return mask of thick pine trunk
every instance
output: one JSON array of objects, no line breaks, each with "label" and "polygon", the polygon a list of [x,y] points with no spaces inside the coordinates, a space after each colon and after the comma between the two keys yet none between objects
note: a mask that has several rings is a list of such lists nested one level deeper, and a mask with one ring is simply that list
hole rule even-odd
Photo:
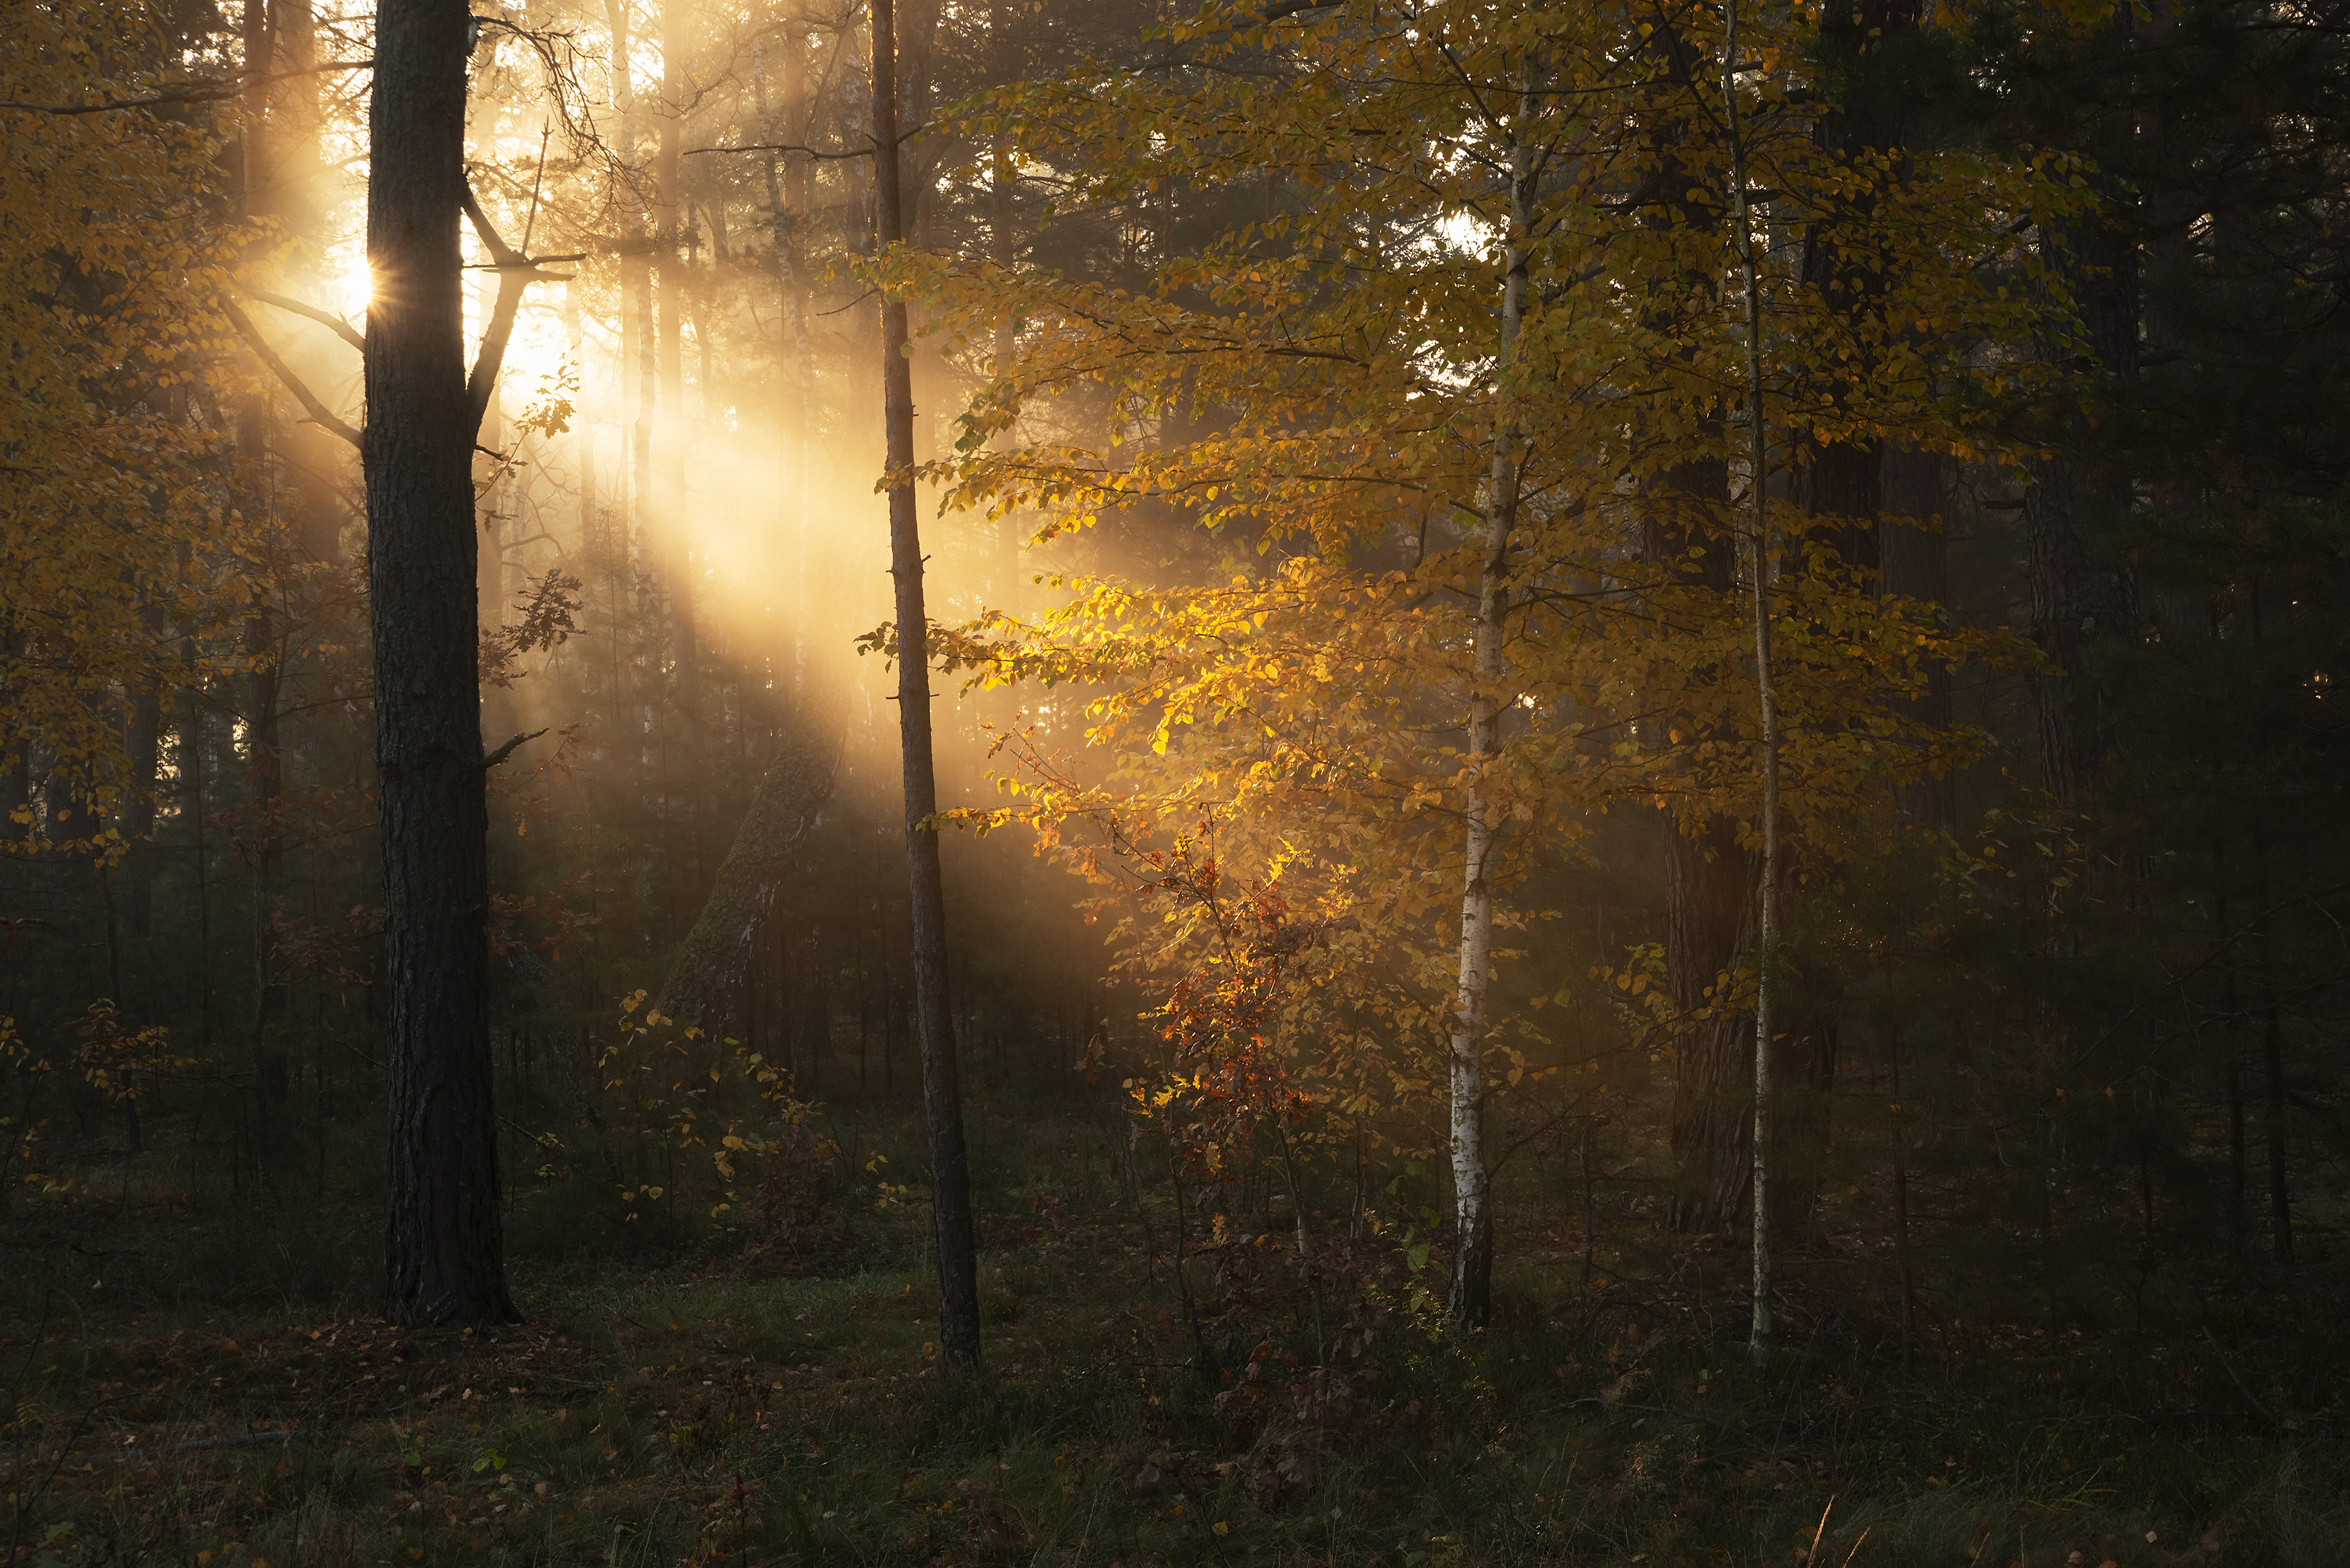
[{"label": "thick pine trunk", "polygon": [[[902,301],[884,296],[881,311],[882,365],[895,618],[899,635],[899,713],[916,1008],[931,1164],[931,1181],[941,1293],[941,1351],[943,1365],[970,1370],[978,1365],[981,1349],[974,1239],[948,975],[942,877],[937,832],[929,820],[937,813],[922,556],[913,480],[912,406],[906,308]],[[878,250],[884,255],[902,240],[892,0],[872,0],[872,119]]]},{"label": "thick pine trunk", "polygon": [[467,390],[458,225],[463,201],[468,17],[463,0],[384,0],[380,9],[369,126],[369,256],[376,284],[367,320],[365,457],[384,889],[389,1099],[387,1316],[400,1324],[480,1324],[515,1317],[505,1282],[486,992],[486,807],[479,715],[472,452],[476,426]]}]

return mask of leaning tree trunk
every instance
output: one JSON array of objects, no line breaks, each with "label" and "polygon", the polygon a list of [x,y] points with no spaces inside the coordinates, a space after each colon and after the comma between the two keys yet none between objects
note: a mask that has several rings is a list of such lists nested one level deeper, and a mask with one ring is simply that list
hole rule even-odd
[{"label": "leaning tree trunk", "polygon": [[468,391],[458,225],[466,195],[463,166],[469,17],[462,0],[383,0],[379,15],[369,130],[369,259],[376,283],[367,321],[365,464],[383,868],[389,1069],[387,1315],[397,1323],[478,1324],[515,1318],[504,1277],[487,998],[485,769],[480,733],[472,458],[477,421]]},{"label": "leaning tree trunk", "polygon": [[[941,1364],[966,1370],[977,1368],[981,1347],[974,1240],[948,973],[941,867],[934,817],[936,803],[922,556],[913,481],[912,403],[906,305],[885,295],[882,306],[882,358],[891,553],[899,649],[899,701],[917,1016],[929,1144],[934,1227],[941,1290]],[[895,78],[894,16],[891,0],[872,0],[872,128],[878,249],[883,261],[902,240]]]},{"label": "leaning tree trunk", "polygon": [[720,869],[712,890],[668,977],[657,1004],[661,1012],[710,1033],[723,1025],[741,992],[757,937],[764,929],[777,893],[795,870],[810,831],[819,823],[833,787],[842,739],[840,715],[831,711],[810,718],[796,718],[781,740]]}]

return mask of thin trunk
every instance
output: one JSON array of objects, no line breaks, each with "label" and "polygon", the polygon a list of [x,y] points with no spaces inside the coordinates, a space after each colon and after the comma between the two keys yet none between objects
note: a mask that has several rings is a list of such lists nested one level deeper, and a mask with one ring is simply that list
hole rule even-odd
[{"label": "thin trunk", "polygon": [[472,459],[477,423],[468,391],[458,225],[465,193],[464,140],[469,16],[452,0],[384,0],[379,12],[369,125],[369,260],[378,285],[367,318],[365,456],[384,888],[384,981],[389,993],[387,1315],[399,1324],[478,1324],[515,1317],[505,1282],[487,995],[485,772],[479,718]]},{"label": "thin trunk", "polygon": [[1749,212],[1744,140],[1738,111],[1738,13],[1736,0],[1727,0],[1723,98],[1729,136],[1731,220],[1745,296],[1745,350],[1750,444],[1748,493],[1752,514],[1752,581],[1756,688],[1761,719],[1762,855],[1758,933],[1752,1161],[1752,1301],[1749,1351],[1759,1363],[1766,1356],[1772,1324],[1772,1258],[1768,1200],[1772,1044],[1777,986],[1775,970],[1779,935],[1779,731],[1770,622],[1770,588],[1773,556],[1767,501],[1768,453],[1765,411],[1760,268]]},{"label": "thin trunk", "polygon": [[[991,166],[991,261],[1007,277],[1014,265],[1014,196],[1016,177],[1011,134],[999,131],[993,141]],[[1024,529],[1014,513],[1008,511],[999,523],[1000,577],[996,596],[1000,607],[1011,614],[1021,614],[1020,562]],[[1001,85],[1010,82],[1013,73],[1012,37],[1008,0],[990,0],[989,23],[994,79]],[[993,374],[1001,377],[1010,371],[1017,338],[1011,313],[1000,314],[995,333]],[[1006,719],[1017,716],[1010,692],[1006,692]],[[1007,450],[1014,438],[1008,429],[998,441]]]},{"label": "thin trunk", "polygon": [[1908,1147],[1906,1105],[1902,1096],[1899,1064],[1899,1036],[1897,1030],[1888,1039],[1887,1060],[1892,1097],[1891,1111],[1894,1153],[1895,1246],[1902,1293],[1899,1319],[1901,1368],[1906,1376],[1912,1368],[1914,1347],[1914,1319],[1915,1288],[1909,1219],[1908,1181]]},{"label": "thin trunk", "polygon": [[2252,935],[2256,1001],[2261,1028],[2265,1094],[2264,1120],[2272,1250],[2277,1261],[2289,1266],[2294,1262],[2294,1243],[2288,1178],[2287,1101],[2283,1054],[2283,1033],[2276,992],[2266,832],[2256,818],[2251,836],[2255,882],[2251,890],[2255,909]]},{"label": "thin trunk", "polygon": [[[1883,514],[1879,530],[1880,582],[1885,594],[1944,605],[1950,597],[1949,539],[1940,519],[1943,510],[1941,460],[1937,454],[1888,448],[1882,454],[1879,485]],[[1953,832],[1957,822],[1955,779],[1949,773],[1920,777],[1898,789],[1900,805],[1909,820],[1936,832]],[[1937,660],[1928,668],[1926,691],[1907,706],[1909,719],[1931,732],[1948,732],[1953,721],[1952,672],[1948,665]]]},{"label": "thin trunk", "polygon": [[[2238,1037],[2239,1000],[2230,925],[2230,901],[2226,877],[2225,838],[2216,827],[2212,838],[2212,916],[2215,938],[2223,945],[2220,957],[2223,1079],[2229,1123],[2230,1177],[2228,1218],[2231,1254],[2241,1259],[2248,1243],[2248,1205],[2247,1119]],[[2215,786],[2214,813],[2225,806],[2224,797]]]},{"label": "thin trunk", "polygon": [[[944,901],[937,828],[923,564],[912,475],[912,409],[905,304],[885,294],[881,308],[882,368],[892,564],[899,639],[899,701],[916,992],[941,1293],[941,1365],[957,1370],[976,1369],[981,1351],[973,1231],[948,976]],[[892,0],[871,0],[872,126],[878,249],[883,258],[902,241]]]},{"label": "thin trunk", "polygon": [[[151,933],[153,861],[151,845],[157,820],[156,786],[159,774],[163,708],[160,693],[151,688],[140,692],[131,702],[125,741],[132,772],[131,787],[123,808],[123,833],[129,846],[122,899],[125,929],[134,938],[144,939]],[[160,609],[143,613],[153,633],[162,632]],[[0,817],[5,817],[5,805],[0,802]]]},{"label": "thin trunk", "polygon": [[[785,452],[787,470],[782,492],[797,544],[792,620],[794,652],[792,691],[804,696],[806,690],[807,617],[806,590],[808,545],[807,485],[816,369],[805,287],[797,254],[797,234],[805,225],[805,208],[786,202],[786,181],[780,179],[777,158],[770,152],[764,162],[784,317],[789,330],[794,393],[787,401]],[[767,142],[783,140],[768,109],[764,40],[754,48],[755,101]],[[796,65],[805,42],[801,27],[795,23],[788,38],[787,84],[798,79],[804,87],[804,69]],[[787,113],[784,129],[797,136],[797,122]],[[787,85],[786,111],[795,95]]]},{"label": "thin trunk", "polygon": [[671,0],[662,7],[662,98],[657,119],[655,245],[658,261],[655,321],[658,388],[651,433],[654,453],[653,517],[656,535],[661,540],[662,585],[669,603],[671,644],[677,676],[675,699],[687,764],[688,845],[694,842],[693,806],[699,800],[700,659],[695,600],[696,585],[686,505],[687,431],[683,395],[682,333],[688,284],[681,182],[683,102],[690,89],[684,70],[683,4]]},{"label": "thin trunk", "polygon": [[1533,218],[1533,149],[1522,139],[1536,113],[1533,63],[1525,63],[1526,82],[1511,129],[1510,222],[1504,246],[1503,284],[1495,374],[1496,410],[1486,500],[1479,602],[1474,626],[1468,724],[1470,785],[1464,804],[1465,850],[1456,997],[1450,1037],[1450,1150],[1455,1200],[1455,1241],[1448,1308],[1456,1327],[1480,1329],[1490,1319],[1492,1243],[1489,1168],[1483,1147],[1484,1075],[1493,909],[1492,858],[1497,836],[1483,774],[1500,752],[1500,725],[1508,701],[1502,691],[1508,604],[1509,556],[1518,507],[1517,350],[1526,308]]}]

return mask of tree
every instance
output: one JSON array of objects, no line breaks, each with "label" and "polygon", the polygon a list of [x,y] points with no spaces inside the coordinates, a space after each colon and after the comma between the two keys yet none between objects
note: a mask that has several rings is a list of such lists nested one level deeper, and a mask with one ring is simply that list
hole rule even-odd
[{"label": "tree", "polygon": [[[918,1033],[920,1046],[934,1232],[941,1291],[941,1355],[949,1368],[975,1370],[981,1352],[974,1241],[948,969],[944,896],[939,847],[923,558],[914,489],[913,410],[906,306],[902,296],[884,292],[881,340],[891,575],[895,587],[899,715]],[[893,0],[872,0],[872,133],[879,252],[886,258],[903,245]]]},{"label": "tree", "polygon": [[[543,274],[495,239],[465,182],[466,67],[477,25],[457,0],[388,0],[379,14],[368,210],[368,253],[374,281],[366,332],[365,463],[384,896],[384,959],[390,1075],[386,1315],[400,1323],[470,1324],[511,1321],[516,1314],[505,1281],[488,1012],[486,774],[526,738],[519,735],[485,756],[481,734],[473,456],[523,285]],[[472,214],[492,249],[501,285],[495,313],[471,375],[464,362],[460,214]]]},{"label": "tree", "polygon": [[[1523,1074],[1509,1027],[1479,1016],[1489,919],[1485,901],[1541,857],[1571,856],[1590,816],[1627,799],[1656,800],[1741,853],[1760,842],[1760,705],[1747,662],[1759,631],[1783,641],[1789,836],[1820,854],[1891,804],[1890,782],[1945,769],[1979,739],[1924,729],[1903,710],[1932,659],[1989,646],[1936,624],[1933,607],[1889,600],[1836,553],[1842,521],[1808,513],[1783,519],[1790,579],[1762,623],[1731,576],[1686,570],[1738,537],[1726,496],[1678,487],[1676,476],[1758,463],[1732,448],[1725,412],[1753,369],[1720,298],[1737,265],[1725,225],[1642,222],[1647,204],[1728,182],[1723,147],[1659,132],[1719,118],[1704,79],[1627,80],[1617,67],[1625,21],[1497,5],[1470,15],[1368,4],[1283,26],[1218,7],[1169,33],[1211,70],[1076,76],[979,109],[977,133],[1007,123],[1091,204],[1169,186],[1225,186],[1274,174],[1318,193],[1310,207],[1232,226],[1159,261],[1152,286],[1133,293],[982,265],[927,274],[940,305],[973,337],[1011,312],[1024,325],[1018,358],[976,400],[949,478],[951,503],[1044,506],[1064,529],[1142,504],[1174,507],[1231,552],[1208,580],[1146,588],[1098,575],[1045,617],[980,623],[964,654],[1004,676],[1093,683],[1091,742],[1128,747],[1131,807],[1175,822],[1216,805],[1270,867],[1301,841],[1350,873],[1363,924],[1410,975],[1386,1021],[1444,1061],[1454,1175],[1455,1320],[1482,1321],[1481,1124],[1498,1074]],[[1892,430],[1916,446],[1972,449],[1986,422],[1964,402],[1966,324],[2025,320],[1988,269],[2012,252],[2014,206],[2054,198],[2043,175],[1957,156],[1925,164],[1898,196],[1885,288],[1866,313],[1767,275],[1751,299],[1773,315],[1770,391],[1807,411],[1781,465]],[[1698,1101],[1711,1165],[1708,1226],[1729,1224],[1750,1196],[1753,1030],[1720,1029],[1722,1094]],[[1749,162],[1783,215],[1820,207],[1849,182],[1842,150],[1817,151],[1773,78]],[[1108,441],[993,445],[1030,410],[1087,386],[1117,398]],[[1674,510],[1669,549],[1629,553],[1619,486]],[[1737,1021],[1751,1006],[1750,977],[1729,959],[1700,977],[1706,1020]],[[1752,45],[1763,62],[1796,59],[1801,36],[1776,31]],[[1458,890],[1446,932],[1430,894],[1446,881]]]}]

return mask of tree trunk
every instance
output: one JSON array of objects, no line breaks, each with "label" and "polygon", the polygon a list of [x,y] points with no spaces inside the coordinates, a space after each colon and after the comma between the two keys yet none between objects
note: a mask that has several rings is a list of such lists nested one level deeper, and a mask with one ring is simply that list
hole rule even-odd
[{"label": "tree trunk", "polygon": [[1780,942],[1779,732],[1772,639],[1770,591],[1776,563],[1768,514],[1768,425],[1764,402],[1762,279],[1748,209],[1746,158],[1738,114],[1736,75],[1739,66],[1736,0],[1726,0],[1723,88],[1725,119],[1730,143],[1731,213],[1743,285],[1748,424],[1754,678],[1760,710],[1762,790],[1760,822],[1762,848],[1759,911],[1752,1146],[1752,1226],[1751,1353],[1759,1363],[1765,1356],[1772,1323],[1773,1256],[1769,1221],[1773,1033],[1780,981],[1776,971]]},{"label": "tree trunk", "polygon": [[365,462],[383,867],[389,1098],[387,1316],[404,1324],[511,1322],[516,1315],[505,1283],[486,988],[486,806],[479,714],[472,458],[476,422],[467,390],[458,223],[464,198],[464,134],[469,16],[461,0],[383,0],[379,15],[369,122],[369,258],[376,283],[367,321]]},{"label": "tree trunk", "polygon": [[[1887,448],[1881,455],[1879,491],[1882,508],[1879,535],[1880,582],[1883,593],[1947,606],[1950,593],[1948,535],[1940,521],[1944,508],[1940,457],[1935,454]],[[1953,832],[1957,820],[1955,778],[1948,774],[1920,777],[1898,788],[1901,808],[1909,820],[1936,832]],[[1946,731],[1954,720],[1950,667],[1938,661],[1928,668],[1926,691],[1909,704],[1908,718],[1929,730]]]},{"label": "tree trunk", "polygon": [[[149,688],[132,701],[125,736],[131,769],[131,786],[123,809],[123,833],[130,845],[123,880],[123,927],[133,938],[145,939],[152,930],[153,838],[158,813],[156,796],[162,724],[162,705],[160,692]],[[160,609],[147,614],[151,630],[160,635],[162,630]],[[0,799],[0,833],[5,833],[5,801]]]},{"label": "tree trunk", "polygon": [[[1674,1231],[1718,1234],[1735,1223],[1748,1194],[1752,1030],[1742,1015],[1712,1015],[1689,1028],[1676,1042],[1674,1096],[1669,1138],[1674,1165],[1668,1220]],[[1734,821],[1718,816],[1668,819],[1665,950],[1669,993],[1684,1018],[1716,1008],[1721,986],[1742,964],[1752,933],[1754,857],[1737,843]],[[1732,528],[1724,516],[1730,478],[1726,460],[1709,456],[1667,469],[1643,489],[1642,544],[1646,560],[1680,585],[1727,599],[1738,587]],[[1684,141],[1711,142],[1717,122],[1688,107],[1701,102],[1698,45],[1679,26],[1660,26],[1648,37],[1647,53],[1659,80],[1670,85],[1675,122],[1659,139],[1667,150]],[[1719,221],[1711,203],[1687,196],[1697,177],[1668,150],[1654,182],[1664,194],[1647,222],[1657,227],[1698,227]],[[1657,327],[1685,337],[1714,330],[1719,283],[1710,275],[1684,275],[1657,314]],[[1718,411],[1690,435],[1690,445],[1711,446],[1723,434]]]},{"label": "tree trunk", "polygon": [[[2137,616],[2136,576],[2099,536],[2134,504],[2126,476],[2084,466],[2081,459],[2063,455],[2024,460],[2030,484],[2023,494],[2033,637],[2053,668],[2035,681],[2042,786],[2061,805],[2074,805],[2100,771],[2105,746],[2106,702],[2092,664],[2096,644],[2132,636]],[[2071,287],[2095,359],[2063,345],[2043,345],[2041,352],[2077,377],[2099,369],[2111,382],[2127,382],[2137,374],[2139,301],[2137,248],[2133,235],[2119,229],[2116,211],[2101,210],[2074,227],[2042,231],[2043,254]],[[2124,195],[2101,181],[2108,209],[2123,207]],[[2086,426],[2076,403],[2074,431]]]},{"label": "tree trunk", "polygon": [[1482,1138],[1486,1098],[1482,1054],[1487,1032],[1493,908],[1492,861],[1496,833],[1482,774],[1500,751],[1500,722],[1508,700],[1502,691],[1508,602],[1509,555],[1519,502],[1515,376],[1528,289],[1532,223],[1533,150],[1518,138],[1536,114],[1531,60],[1511,146],[1510,200],[1495,372],[1496,414],[1485,504],[1479,604],[1474,622],[1468,724],[1470,788],[1463,803],[1465,845],[1456,994],[1449,1042],[1450,1152],[1454,1190],[1454,1251],[1447,1310],[1455,1326],[1480,1329],[1490,1320],[1492,1242],[1489,1167]]},{"label": "tree trunk", "polygon": [[662,8],[662,84],[657,123],[655,245],[658,259],[656,310],[658,393],[651,435],[655,448],[653,508],[677,678],[675,701],[687,770],[688,846],[698,846],[698,826],[691,809],[700,797],[700,655],[695,600],[696,589],[686,498],[688,431],[683,398],[682,328],[688,286],[681,183],[682,106],[691,89],[684,68],[683,0],[667,0]]},{"label": "tree trunk", "polygon": [[[941,1364],[958,1369],[976,1369],[981,1350],[974,1239],[948,978],[942,877],[934,815],[937,811],[922,556],[912,475],[912,410],[906,306],[885,293],[881,308],[882,369],[895,615],[899,639],[899,715],[917,1017],[930,1150],[931,1189],[941,1293]],[[872,120],[878,249],[884,257],[901,239],[892,0],[872,0]]]},{"label": "tree trunk", "polygon": [[660,994],[659,1011],[711,1033],[723,1026],[741,991],[758,937],[767,925],[776,894],[796,869],[808,835],[821,820],[834,784],[842,737],[840,713],[798,715],[787,724],[717,877],[715,885]]}]

